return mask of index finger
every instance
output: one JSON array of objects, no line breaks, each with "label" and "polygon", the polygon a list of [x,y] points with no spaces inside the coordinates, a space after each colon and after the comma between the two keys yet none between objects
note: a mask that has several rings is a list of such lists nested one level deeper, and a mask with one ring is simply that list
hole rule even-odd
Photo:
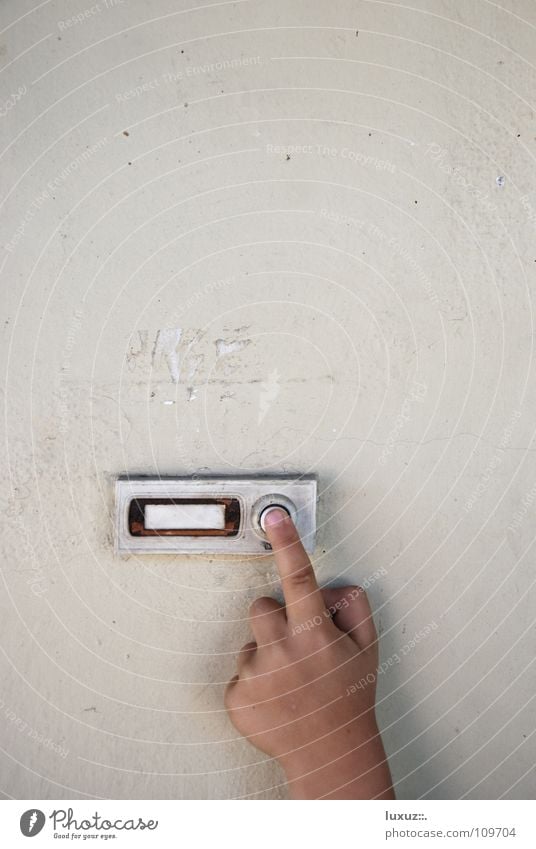
[{"label": "index finger", "polygon": [[326,609],[322,594],[317,583],[311,562],[301,542],[299,535],[291,518],[284,510],[272,509],[266,516],[264,525],[266,534],[274,552],[276,564],[281,581],[285,602],[288,621],[302,621],[325,613]]}]

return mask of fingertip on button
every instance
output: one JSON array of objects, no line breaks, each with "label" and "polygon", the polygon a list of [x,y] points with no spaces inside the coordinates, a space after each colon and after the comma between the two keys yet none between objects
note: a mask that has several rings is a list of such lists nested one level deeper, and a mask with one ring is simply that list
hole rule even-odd
[{"label": "fingertip on button", "polygon": [[260,526],[265,533],[266,531],[266,525],[272,527],[291,515],[285,507],[278,505],[273,505],[264,509],[259,519]]}]

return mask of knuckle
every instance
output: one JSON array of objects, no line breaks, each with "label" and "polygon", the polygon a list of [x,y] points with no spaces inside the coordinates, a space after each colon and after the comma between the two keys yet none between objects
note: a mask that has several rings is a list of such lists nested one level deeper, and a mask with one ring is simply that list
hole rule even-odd
[{"label": "knuckle", "polygon": [[292,571],[288,577],[288,580],[291,586],[298,588],[306,587],[310,585],[314,579],[314,573],[311,564],[305,564]]},{"label": "knuckle", "polygon": [[237,695],[238,695],[237,691],[238,681],[232,681],[226,686],[224,693],[224,705],[227,710],[233,710],[237,706],[238,702]]},{"label": "knuckle", "polygon": [[255,657],[257,648],[257,642],[249,642],[242,647],[239,653],[237,661],[237,665],[240,672],[251,664]]},{"label": "knuckle", "polygon": [[359,598],[367,598],[367,595],[365,589],[359,585],[354,585],[348,588],[348,595],[351,601],[355,601]]},{"label": "knuckle", "polygon": [[268,597],[259,597],[252,602],[249,608],[249,614],[250,618],[254,618],[265,615],[273,610],[273,600]]}]

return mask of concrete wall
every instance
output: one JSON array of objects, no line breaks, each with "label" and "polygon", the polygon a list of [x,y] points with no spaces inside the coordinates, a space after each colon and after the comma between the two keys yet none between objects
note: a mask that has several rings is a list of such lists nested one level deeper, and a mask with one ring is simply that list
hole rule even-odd
[{"label": "concrete wall", "polygon": [[223,683],[233,674],[235,653],[248,638],[247,607],[254,596],[279,592],[271,559],[114,557],[112,479],[120,473],[315,471],[320,477],[318,576],[324,582],[367,582],[382,640],[379,715],[400,798],[520,798],[534,794],[534,542],[535,496],[533,317],[536,212],[534,95],[536,8],[531,0],[381,2],[250,0],[209,4],[100,0],[94,4],[4,0],[1,7],[2,290],[5,415],[1,631],[1,792],[13,797],[285,797],[281,772],[235,734],[222,708]]}]

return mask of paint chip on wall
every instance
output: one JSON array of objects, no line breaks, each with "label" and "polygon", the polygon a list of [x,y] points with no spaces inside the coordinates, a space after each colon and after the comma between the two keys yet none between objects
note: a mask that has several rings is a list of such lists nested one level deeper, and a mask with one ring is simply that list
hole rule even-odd
[{"label": "paint chip on wall", "polygon": [[217,356],[220,357],[229,354],[238,352],[251,344],[251,340],[248,339],[244,340],[229,340],[219,339],[215,341]]},{"label": "paint chip on wall", "polygon": [[177,350],[182,334],[182,328],[169,328],[159,330],[157,333],[153,350],[153,367],[155,363],[155,359],[159,356],[165,358],[170,372],[171,378],[174,383],[179,383],[180,379],[180,375],[179,358]]}]

